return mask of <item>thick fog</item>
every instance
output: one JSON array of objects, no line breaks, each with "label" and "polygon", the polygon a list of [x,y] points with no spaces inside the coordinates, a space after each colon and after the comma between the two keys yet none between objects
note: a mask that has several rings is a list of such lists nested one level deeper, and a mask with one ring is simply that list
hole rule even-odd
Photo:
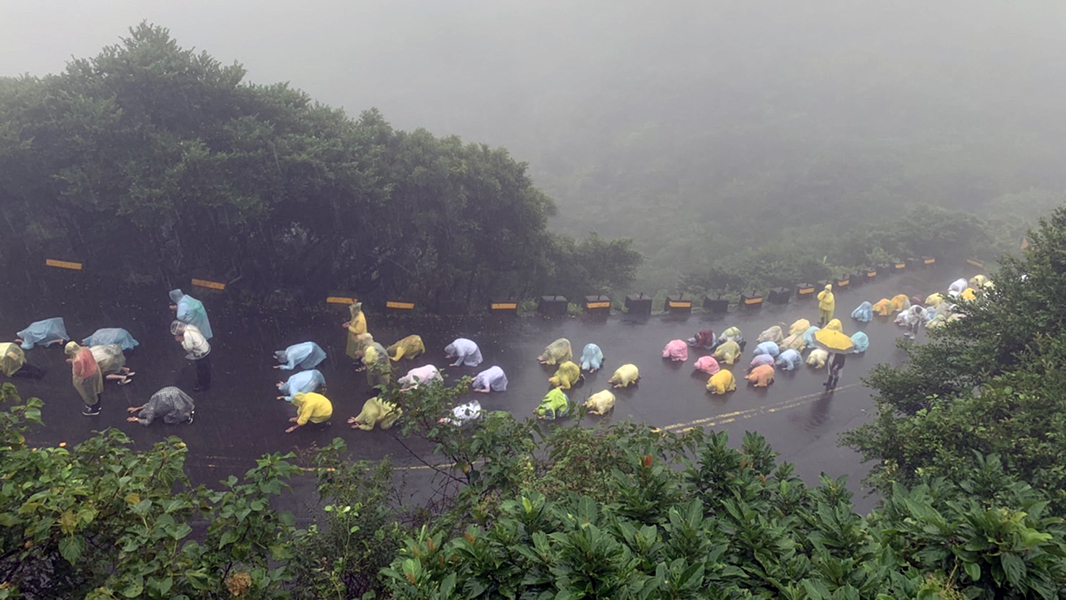
[{"label": "thick fog", "polygon": [[1059,2],[690,2],[611,2],[291,1],[81,2],[53,1],[5,2],[0,8],[0,75],[58,72],[70,56],[92,56],[142,19],[168,27],[180,44],[204,50],[223,62],[242,62],[252,83],[287,81],[324,103],[343,107],[352,115],[374,106],[398,129],[419,128],[508,148],[517,159],[528,161],[536,184],[555,198],[561,208],[553,226],[565,231],[634,237],[648,258],[644,273],[665,271],[664,285],[696,255],[716,255],[750,245],[752,235],[780,237],[785,227],[816,227],[829,221],[845,226],[930,205],[978,209],[1008,195],[1063,188],[1066,129],[1060,106],[1066,87],[1066,4]]}]

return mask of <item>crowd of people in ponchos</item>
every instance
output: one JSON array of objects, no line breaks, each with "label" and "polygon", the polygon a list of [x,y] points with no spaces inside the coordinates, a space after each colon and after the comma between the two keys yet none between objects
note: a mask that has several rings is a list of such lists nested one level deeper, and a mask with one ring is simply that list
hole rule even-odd
[{"label": "crowd of people in ponchos", "polygon": [[[43,378],[46,372],[27,361],[25,351],[62,343],[71,368],[72,385],[84,403],[83,415],[98,416],[105,380],[127,385],[136,374],[126,366],[126,353],[139,343],[123,328],[101,328],[78,343],[70,340],[62,317],[39,320],[20,332],[14,342],[0,343],[0,372],[8,377]],[[835,298],[831,284],[818,294],[819,325],[800,318],[785,329],[782,323],[759,333],[743,378],[753,387],[769,387],[779,370],[792,371],[805,364],[813,370],[828,369],[827,389],[835,388],[848,354],[865,353],[870,341],[863,331],[846,338],[841,321],[835,317]],[[953,281],[946,293],[935,292],[924,299],[901,294],[872,303],[864,300],[850,315],[855,321],[868,322],[876,317],[895,317],[893,322],[907,329],[904,336],[914,340],[921,328],[934,328],[960,317],[954,310],[959,302],[973,302],[994,285],[985,275]],[[275,369],[295,372],[277,385],[278,399],[290,402],[296,412],[286,433],[306,425],[328,426],[334,413],[331,401],[324,395],[326,379],[316,368],[327,356],[315,342],[306,341],[275,352]],[[662,359],[684,363],[695,353],[694,369],[710,376],[705,387],[712,394],[726,394],[736,390],[737,378],[730,369],[741,361],[747,342],[739,328],[731,326],[717,335],[710,328],[701,330],[687,340],[675,339],[665,344]],[[346,355],[363,371],[372,390],[393,385],[393,363],[413,359],[426,352],[421,336],[408,335],[386,348],[369,333],[360,302],[349,305],[350,319],[341,325],[347,332]],[[589,374],[602,369],[604,352],[594,343],[586,344],[576,361],[570,341],[562,337],[548,345],[537,361],[555,370],[548,380],[550,389],[534,412],[538,418],[555,419],[573,414],[574,404],[567,394]],[[211,386],[210,340],[213,334],[203,302],[174,289],[170,294],[175,317],[169,330],[196,366],[197,380],[192,392],[206,392]],[[128,408],[127,421],[147,425],[160,418],[167,424],[193,423],[195,412],[195,399],[174,385],[156,391],[145,405]],[[616,400],[611,390],[636,385],[641,376],[637,365],[626,363],[617,368],[608,380],[609,387],[590,395],[585,403],[589,414],[604,415],[613,410]],[[390,428],[402,415],[401,408],[376,396],[367,400],[359,414],[346,420],[354,429]],[[450,366],[480,367],[484,359],[475,341],[460,337],[443,349]],[[395,381],[404,391],[424,385],[443,385],[443,377],[433,364],[410,369]],[[505,392],[509,383],[505,372],[497,365],[478,372],[471,382],[471,390],[478,393]],[[480,402],[470,401],[453,408],[450,414],[441,416],[441,423],[459,426],[484,417]]]}]

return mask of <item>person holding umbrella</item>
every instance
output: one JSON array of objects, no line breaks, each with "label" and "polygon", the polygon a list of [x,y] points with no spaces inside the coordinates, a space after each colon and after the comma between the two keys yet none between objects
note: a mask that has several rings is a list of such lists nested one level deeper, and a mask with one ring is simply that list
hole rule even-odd
[{"label": "person holding umbrella", "polygon": [[854,344],[847,335],[834,329],[822,329],[815,332],[813,336],[814,345],[826,351],[832,355],[829,364],[829,376],[824,386],[830,390],[835,388],[839,379],[839,375],[846,361],[846,354],[852,351]]}]

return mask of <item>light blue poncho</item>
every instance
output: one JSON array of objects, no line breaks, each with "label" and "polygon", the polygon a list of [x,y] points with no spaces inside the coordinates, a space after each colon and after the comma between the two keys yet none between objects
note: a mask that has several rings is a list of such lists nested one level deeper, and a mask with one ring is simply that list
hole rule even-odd
[{"label": "light blue poncho", "polygon": [[585,371],[596,370],[600,369],[603,361],[603,355],[601,350],[595,343],[589,343],[584,347],[581,359],[581,369]]},{"label": "light blue poncho", "polygon": [[324,360],[327,356],[325,352],[314,342],[304,342],[290,346],[284,350],[275,352],[278,361],[282,363],[281,370],[293,370],[294,368],[305,369],[312,369]]},{"label": "light blue poncho", "polygon": [[176,318],[180,321],[197,327],[205,338],[209,340],[214,336],[211,327],[206,311],[202,303],[193,297],[186,295],[180,289],[170,290],[169,295],[172,302],[177,305],[177,311]]},{"label": "light blue poncho", "polygon": [[115,344],[120,345],[123,351],[131,350],[139,344],[128,331],[122,328],[103,328],[98,330],[81,342],[88,347]]},{"label": "light blue poncho", "polygon": [[312,369],[296,373],[289,377],[287,381],[279,387],[279,392],[284,396],[286,401],[291,402],[295,394],[300,393],[308,393],[316,391],[320,386],[324,386],[326,382],[321,372],[316,369]]},{"label": "light blue poncho", "polygon": [[28,327],[17,333],[18,337],[23,340],[21,347],[25,350],[31,349],[36,345],[46,345],[52,342],[60,341],[65,342],[70,339],[66,331],[64,321],[62,317],[57,317],[31,323]]}]

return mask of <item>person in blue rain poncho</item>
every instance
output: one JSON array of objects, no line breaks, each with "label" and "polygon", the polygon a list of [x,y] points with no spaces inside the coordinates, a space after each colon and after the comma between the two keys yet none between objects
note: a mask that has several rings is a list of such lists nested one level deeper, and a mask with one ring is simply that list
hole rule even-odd
[{"label": "person in blue rain poncho", "polygon": [[852,312],[851,317],[861,322],[870,322],[873,316],[872,309],[872,304],[868,301],[864,301]]},{"label": "person in blue rain poncho", "polygon": [[753,353],[754,355],[767,354],[776,358],[779,355],[780,351],[778,344],[772,341],[765,341],[757,345]]},{"label": "person in blue rain poncho", "polygon": [[120,346],[123,351],[128,351],[133,349],[140,344],[128,331],[122,328],[103,328],[96,331],[88,337],[82,340],[82,344],[89,347],[116,344]]},{"label": "person in blue rain poncho", "polygon": [[200,301],[183,293],[181,289],[174,289],[169,292],[169,296],[172,302],[171,309],[176,311],[176,319],[184,323],[195,326],[205,338],[209,340],[214,336],[206,310]]},{"label": "person in blue rain poncho", "polygon": [[56,317],[43,320],[32,323],[26,328],[18,333],[15,342],[20,343],[22,349],[31,350],[35,345],[50,346],[58,343],[65,344],[70,338],[66,331],[63,317]]},{"label": "person in blue rain poncho", "polygon": [[814,334],[821,329],[816,326],[811,326],[803,335],[804,341],[807,347],[814,347]]},{"label": "person in blue rain poncho", "polygon": [[865,352],[869,346],[869,340],[867,334],[860,332],[856,332],[851,338],[853,345],[852,353],[859,354]]},{"label": "person in blue rain poncho", "polygon": [[275,369],[288,370],[292,370],[296,368],[302,369],[311,369],[315,367],[327,357],[326,353],[314,342],[304,342],[289,346],[284,350],[274,352],[275,358],[282,364],[273,366]]},{"label": "person in blue rain poncho", "polygon": [[277,387],[281,395],[277,396],[278,400],[292,401],[294,395],[298,393],[308,393],[317,391],[326,384],[325,379],[321,372],[316,369],[311,369],[296,373],[290,376],[287,381],[278,383]]},{"label": "person in blue rain poncho", "polygon": [[603,354],[600,348],[595,343],[589,343],[584,347],[581,359],[581,369],[590,373],[594,373],[601,368],[603,359]]},{"label": "person in blue rain poncho", "polygon": [[778,357],[776,362],[776,366],[787,371],[791,371],[795,369],[797,365],[802,364],[802,357],[800,353],[793,349],[788,349],[781,353]]}]

